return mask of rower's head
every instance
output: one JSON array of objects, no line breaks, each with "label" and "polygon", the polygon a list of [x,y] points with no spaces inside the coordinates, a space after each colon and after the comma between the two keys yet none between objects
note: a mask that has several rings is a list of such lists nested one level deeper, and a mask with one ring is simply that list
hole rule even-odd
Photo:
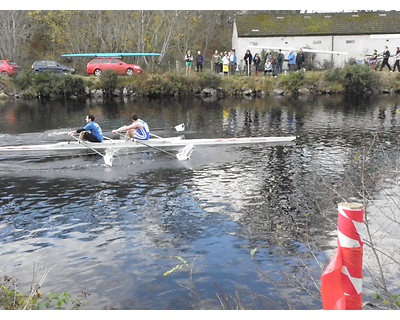
[{"label": "rower's head", "polygon": [[87,123],[89,121],[94,121],[95,119],[94,115],[90,114],[88,114],[86,118]]},{"label": "rower's head", "polygon": [[135,121],[139,119],[137,114],[135,113],[133,113],[131,117],[132,120]]}]

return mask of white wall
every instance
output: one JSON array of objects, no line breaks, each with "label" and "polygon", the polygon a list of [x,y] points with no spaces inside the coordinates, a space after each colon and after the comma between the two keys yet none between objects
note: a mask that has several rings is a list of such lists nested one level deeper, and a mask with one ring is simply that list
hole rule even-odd
[{"label": "white wall", "polygon": [[[275,48],[281,48],[283,51],[286,48],[309,48],[314,50],[329,51],[348,52],[348,54],[336,54],[316,53],[314,59],[316,67],[322,64],[324,60],[334,63],[334,67],[343,67],[346,62],[351,58],[358,60],[363,60],[366,54],[371,54],[375,48],[381,55],[386,44],[389,48],[391,55],[395,55],[396,47],[400,45],[400,34],[396,35],[383,35],[375,36],[371,35],[349,36],[334,36],[312,37],[284,37],[252,38],[238,38],[235,36],[236,30],[234,25],[234,31],[232,39],[233,48],[236,48],[239,63],[248,48],[254,56],[256,52],[261,53],[262,49]],[[393,66],[395,60],[392,56],[389,61],[390,65]],[[288,51],[283,52],[287,58]]]}]

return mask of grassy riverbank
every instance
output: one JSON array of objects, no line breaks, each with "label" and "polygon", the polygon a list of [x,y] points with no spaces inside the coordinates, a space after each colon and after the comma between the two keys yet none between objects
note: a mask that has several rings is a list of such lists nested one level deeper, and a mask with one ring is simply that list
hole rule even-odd
[{"label": "grassy riverbank", "polygon": [[351,65],[341,69],[333,69],[325,71],[301,71],[279,75],[274,77],[261,73],[257,76],[215,74],[209,71],[201,73],[193,72],[189,75],[175,72],[161,73],[148,73],[133,77],[121,76],[105,72],[99,77],[76,75],[35,74],[23,74],[13,78],[0,78],[0,87],[2,97],[6,99],[14,97],[25,99],[49,99],[68,98],[72,97],[86,99],[99,94],[105,98],[119,96],[177,97],[199,96],[204,97],[214,96],[218,98],[229,96],[234,96],[238,97],[247,96],[261,97],[267,95],[330,94],[365,95],[395,93],[400,92],[400,72],[378,71],[371,71],[368,67],[360,65]]}]

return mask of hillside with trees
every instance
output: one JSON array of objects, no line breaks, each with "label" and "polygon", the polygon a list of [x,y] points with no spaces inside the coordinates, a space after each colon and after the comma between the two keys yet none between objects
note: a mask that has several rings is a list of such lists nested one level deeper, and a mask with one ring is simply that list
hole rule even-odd
[{"label": "hillside with trees", "polygon": [[183,63],[184,55],[187,50],[194,52],[201,50],[205,55],[206,61],[210,61],[213,50],[226,51],[231,50],[232,26],[235,11],[178,11],[174,10],[164,11],[151,10],[145,11],[117,10],[103,11],[81,10],[75,11],[64,10],[50,11],[36,11],[8,10],[0,12],[0,59],[7,59],[16,61],[23,69],[29,69],[34,61],[40,59],[56,60],[69,63],[79,71],[84,71],[88,58],[62,59],[61,55],[67,53],[126,52],[153,52],[160,53],[161,57],[142,57],[128,62],[136,63],[142,66],[146,71],[171,70],[176,68],[176,61]]}]

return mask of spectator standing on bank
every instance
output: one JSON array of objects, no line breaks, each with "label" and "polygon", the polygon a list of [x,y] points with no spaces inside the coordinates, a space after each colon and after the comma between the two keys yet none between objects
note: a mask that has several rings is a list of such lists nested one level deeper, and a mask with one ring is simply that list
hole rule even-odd
[{"label": "spectator standing on bank", "polygon": [[255,77],[259,76],[258,75],[259,70],[260,72],[260,67],[261,59],[258,53],[255,53],[253,60],[253,63],[255,67]]},{"label": "spectator standing on bank", "polygon": [[272,73],[272,75],[275,79],[277,76],[278,72],[277,57],[272,53],[271,54]]},{"label": "spectator standing on bank", "polygon": [[277,72],[278,74],[283,72],[283,66],[284,58],[284,54],[283,54],[281,49],[278,50],[277,59],[276,58],[277,62]]},{"label": "spectator standing on bank", "polygon": [[293,50],[291,50],[288,55],[288,64],[289,72],[292,72],[296,70],[296,55]]},{"label": "spectator standing on bank", "polygon": [[250,76],[251,75],[251,71],[252,61],[253,57],[250,50],[248,49],[247,49],[245,54],[244,57],[245,66],[246,76]]},{"label": "spectator standing on bank", "polygon": [[396,69],[396,66],[399,73],[400,71],[400,48],[398,47],[397,47],[395,58],[396,59],[395,62],[393,69],[393,73]]},{"label": "spectator standing on bank", "polygon": [[380,69],[381,72],[384,66],[387,66],[390,71],[392,72],[392,70],[390,66],[388,61],[390,56],[390,51],[388,50],[388,46],[385,46],[384,48],[383,55],[383,59]]},{"label": "spectator standing on bank", "polygon": [[186,56],[185,54],[186,70],[186,75],[189,75],[191,70],[192,65],[193,57],[190,50],[188,50]]},{"label": "spectator standing on bank", "polygon": [[196,60],[196,70],[197,72],[201,72],[203,71],[204,59],[203,54],[202,56],[200,49],[197,53]]},{"label": "spectator standing on bank", "polygon": [[304,68],[305,62],[305,56],[301,48],[300,48],[296,56],[296,62],[297,70],[300,70]]},{"label": "spectator standing on bank", "polygon": [[237,67],[237,60],[235,52],[235,49],[233,49],[230,51],[229,58],[229,62],[230,74],[233,75],[234,75]]},{"label": "spectator standing on bank", "polygon": [[224,55],[223,52],[220,52],[220,62],[219,67],[220,65],[219,73],[222,74],[223,72],[223,59]]},{"label": "spectator standing on bank", "polygon": [[265,57],[264,70],[264,75],[271,75],[273,70],[273,66],[272,63],[273,57],[270,50],[268,50]]},{"label": "spectator standing on bank", "polygon": [[228,75],[229,73],[229,59],[228,52],[224,52],[223,59],[222,57],[223,73],[224,75]]},{"label": "spectator standing on bank", "polygon": [[220,56],[218,50],[215,50],[215,52],[213,56],[212,57],[212,61],[214,68],[214,72],[217,74],[219,74],[220,64]]}]

